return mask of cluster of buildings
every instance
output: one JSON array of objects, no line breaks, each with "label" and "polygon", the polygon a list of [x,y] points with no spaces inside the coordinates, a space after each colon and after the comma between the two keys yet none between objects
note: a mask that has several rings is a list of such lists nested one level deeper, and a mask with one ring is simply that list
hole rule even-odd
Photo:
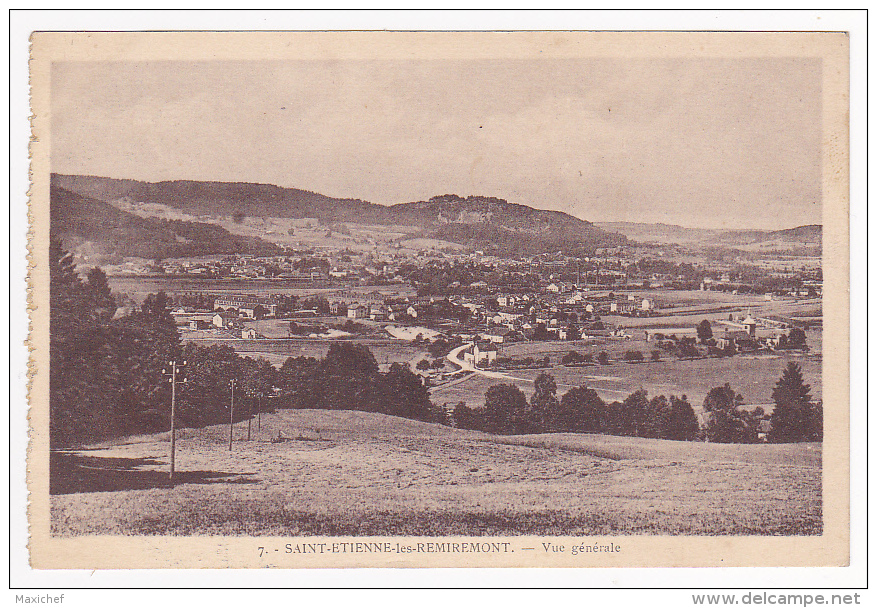
[{"label": "cluster of buildings", "polygon": [[659,343],[668,340],[688,339],[694,342],[709,345],[721,350],[732,347],[737,351],[752,351],[775,348],[782,345],[784,339],[788,338],[791,328],[788,323],[769,318],[755,317],[748,313],[746,315],[731,314],[729,320],[719,320],[711,322],[711,338],[704,340],[699,336],[697,326],[663,328],[659,330],[645,331],[646,341],[655,341]]}]

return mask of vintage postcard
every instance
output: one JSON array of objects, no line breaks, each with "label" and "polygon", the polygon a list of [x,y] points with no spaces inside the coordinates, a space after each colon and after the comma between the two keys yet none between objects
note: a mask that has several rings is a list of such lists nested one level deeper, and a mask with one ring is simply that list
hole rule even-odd
[{"label": "vintage postcard", "polygon": [[32,34],[31,367],[28,479],[31,566],[40,569],[447,567],[842,566],[849,564],[849,38],[843,33],[552,32],[39,32]]}]

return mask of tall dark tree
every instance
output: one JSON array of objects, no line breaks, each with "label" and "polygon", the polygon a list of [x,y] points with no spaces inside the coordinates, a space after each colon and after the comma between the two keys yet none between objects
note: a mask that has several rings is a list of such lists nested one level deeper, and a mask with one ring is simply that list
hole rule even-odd
[{"label": "tall dark tree", "polygon": [[535,427],[547,430],[552,426],[553,419],[556,415],[559,404],[557,397],[557,386],[553,376],[543,372],[538,375],[534,382],[535,391],[531,398],[531,418]]},{"label": "tall dark tree", "polygon": [[433,411],[428,391],[419,376],[411,371],[408,366],[398,363],[393,363],[387,373],[382,375],[383,379],[382,385],[384,406],[380,411],[387,414],[424,421],[435,422],[442,422],[436,418],[437,412]]},{"label": "tall dark tree", "polygon": [[627,397],[621,404],[615,424],[616,426],[615,430],[616,434],[628,436],[641,436],[648,411],[649,402],[647,392],[643,389],[639,389]]},{"label": "tall dark tree", "polygon": [[94,267],[87,273],[87,280],[85,286],[86,293],[93,303],[93,310],[96,317],[95,321],[106,324],[111,321],[117,309],[117,305],[116,300],[111,291],[106,274],[100,267]]},{"label": "tall dark tree", "polygon": [[347,342],[331,343],[331,345],[324,361],[326,366],[336,367],[340,370],[347,370],[351,373],[355,373],[371,375],[377,373],[378,369],[378,364],[372,352],[365,345]]},{"label": "tall dark tree", "polygon": [[710,321],[704,318],[697,326],[697,333],[698,339],[701,343],[705,343],[705,342],[713,337],[712,327]]},{"label": "tall dark tree", "polygon": [[674,396],[670,396],[670,404],[671,408],[668,426],[665,436],[666,439],[685,441],[692,441],[696,439],[699,431],[699,424],[692,406],[688,401],[687,396],[683,395],[681,399]]},{"label": "tall dark tree", "polygon": [[109,395],[104,386],[103,378],[112,371],[113,366],[106,360],[106,334],[94,323],[96,316],[89,302],[89,297],[77,273],[72,254],[66,251],[58,238],[51,236],[49,251],[50,309],[50,443],[53,448],[74,445],[96,433],[95,421],[106,423]]},{"label": "tall dark tree", "polygon": [[141,306],[140,312],[144,319],[156,324],[171,327],[175,325],[170,311],[171,305],[171,301],[165,292],[161,291],[157,293],[148,295]]},{"label": "tall dark tree", "polygon": [[308,357],[288,357],[277,373],[277,382],[280,389],[279,401],[280,407],[291,408],[302,408],[310,406],[312,382],[320,363],[316,358]]},{"label": "tall dark tree", "polygon": [[775,405],[771,418],[771,427],[769,438],[771,442],[791,442],[813,440],[821,436],[821,412],[817,412],[815,405],[811,402],[810,385],[804,383],[801,367],[796,362],[789,362],[773,391],[772,395]]}]

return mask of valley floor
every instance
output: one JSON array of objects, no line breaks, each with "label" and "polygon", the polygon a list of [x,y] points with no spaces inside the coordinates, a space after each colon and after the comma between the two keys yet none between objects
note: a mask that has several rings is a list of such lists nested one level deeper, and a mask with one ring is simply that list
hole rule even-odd
[{"label": "valley floor", "polygon": [[461,535],[814,535],[822,532],[821,445],[725,445],[572,434],[502,437],[368,413],[348,411],[288,410],[262,417],[261,433],[253,420],[251,441],[246,441],[247,422],[236,424],[234,448],[229,452],[227,426],[181,430],[177,443],[177,484],[172,488],[167,480],[169,444],[167,434],[136,437],[52,456],[51,529],[55,535],[319,535],[338,536],[395,535],[418,536]]}]

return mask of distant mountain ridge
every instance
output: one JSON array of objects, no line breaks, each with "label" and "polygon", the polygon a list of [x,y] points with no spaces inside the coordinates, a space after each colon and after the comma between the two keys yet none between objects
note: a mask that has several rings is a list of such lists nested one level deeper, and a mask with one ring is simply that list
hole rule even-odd
[{"label": "distant mountain ridge", "polygon": [[750,247],[762,244],[771,244],[778,247],[784,244],[822,247],[822,225],[805,225],[787,229],[777,230],[727,229],[713,229],[693,228],[661,223],[651,224],[631,222],[601,222],[596,224],[601,229],[616,231],[635,241],[668,244],[691,244],[733,247]]},{"label": "distant mountain ridge", "polygon": [[456,242],[498,253],[588,252],[601,247],[611,247],[628,244],[626,236],[605,231],[588,222],[559,211],[542,210],[492,197],[444,195],[423,201],[384,206],[356,199],[339,199],[304,190],[263,184],[189,181],[146,182],[89,176],[53,175],[53,180],[59,187],[110,203],[123,199],[168,205],[192,215],[316,218],[327,224],[345,222],[364,224],[412,226],[421,228],[425,236]]}]

